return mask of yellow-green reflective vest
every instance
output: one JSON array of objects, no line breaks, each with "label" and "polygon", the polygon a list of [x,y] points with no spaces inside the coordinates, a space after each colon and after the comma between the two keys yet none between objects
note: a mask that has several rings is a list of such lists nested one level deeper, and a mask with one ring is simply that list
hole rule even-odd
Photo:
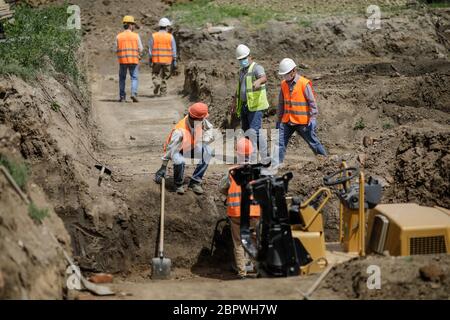
[{"label": "yellow-green reflective vest", "polygon": [[[246,90],[247,104],[249,111],[253,112],[267,109],[269,106],[267,96],[265,83],[259,89],[253,90],[253,81],[257,79],[253,71],[254,67],[257,65],[254,61],[250,66],[247,73],[245,81],[246,81]],[[240,89],[241,82],[238,78],[237,94],[236,92],[237,104],[236,113],[239,118],[242,110],[242,101],[240,95]]]}]

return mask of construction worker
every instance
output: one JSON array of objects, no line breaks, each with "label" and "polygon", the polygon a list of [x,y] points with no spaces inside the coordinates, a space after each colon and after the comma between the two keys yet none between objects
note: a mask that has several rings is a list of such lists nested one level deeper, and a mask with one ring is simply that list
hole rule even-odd
[{"label": "construction worker", "polygon": [[273,166],[283,162],[287,146],[290,138],[294,132],[297,132],[308,144],[314,154],[326,156],[327,154],[324,148],[316,134],[316,118],[318,114],[318,110],[311,81],[297,73],[297,66],[292,59],[287,58],[282,60],[279,66],[279,74],[284,78],[281,84],[281,89],[279,95],[278,115],[277,128],[279,128],[279,140],[278,149],[279,147],[278,159],[275,158],[271,161]]},{"label": "construction worker", "polygon": [[199,161],[191,178],[188,188],[198,194],[203,194],[204,190],[201,186],[202,179],[208,167],[209,162],[211,158],[211,151],[208,145],[214,140],[212,124],[206,119],[209,115],[207,105],[199,102],[192,105],[188,111],[188,115],[178,122],[172,130],[169,135],[164,146],[163,164],[159,170],[155,174],[155,182],[159,184],[166,175],[166,171],[169,160],[173,160],[174,170],[174,182],[177,194],[184,194],[184,179],[185,157],[193,158],[196,157]]},{"label": "construction worker", "polygon": [[136,25],[134,17],[128,15],[123,18],[123,25],[124,31],[118,34],[116,40],[116,47],[117,57],[120,65],[119,72],[119,96],[120,94],[119,102],[126,102],[125,84],[128,70],[131,78],[131,98],[133,102],[138,102],[137,96],[139,69],[139,61],[143,50],[143,46],[139,35],[134,32]]},{"label": "construction worker", "polygon": [[[239,278],[244,279],[247,275],[247,269],[246,267],[249,263],[241,242],[240,229],[241,203],[241,186],[237,185],[237,184],[229,172],[234,168],[231,168],[220,181],[219,188],[220,192],[227,195],[227,215],[230,221],[232,237],[234,249],[234,254],[237,271]],[[238,158],[238,163],[243,164],[248,163],[253,152],[253,144],[249,139],[242,137],[237,142],[236,150]],[[255,228],[257,222],[261,214],[259,205],[250,205],[250,227]]]},{"label": "construction worker", "polygon": [[241,118],[241,128],[253,143],[254,149],[254,153],[251,158],[252,162],[256,160],[256,146],[258,146],[262,162],[270,161],[267,155],[267,142],[264,135],[260,135],[259,131],[262,127],[263,111],[269,108],[265,84],[268,80],[264,69],[261,65],[254,62],[250,54],[250,50],[246,45],[240,44],[236,50],[236,57],[239,62],[239,66],[238,81],[236,93],[233,98],[230,110],[231,114],[235,114]]},{"label": "construction worker", "polygon": [[173,35],[168,32],[167,28],[171,26],[171,22],[166,18],[161,18],[159,22],[159,31],[152,34],[149,41],[149,45],[150,67],[152,67],[152,79],[154,86],[154,95],[167,95],[167,81],[171,75],[171,67],[175,70],[177,66],[177,60],[176,62],[177,54],[176,43]]}]

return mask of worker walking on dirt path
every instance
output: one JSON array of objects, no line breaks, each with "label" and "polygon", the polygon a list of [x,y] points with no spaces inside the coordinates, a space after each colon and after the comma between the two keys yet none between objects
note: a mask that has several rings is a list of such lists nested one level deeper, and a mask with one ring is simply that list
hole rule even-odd
[{"label": "worker walking on dirt path", "polygon": [[264,135],[259,134],[262,127],[263,112],[269,107],[265,85],[267,81],[267,77],[264,69],[261,65],[254,62],[250,54],[250,50],[246,45],[240,44],[236,50],[236,57],[239,62],[239,68],[237,89],[233,98],[230,110],[231,114],[235,114],[241,118],[241,128],[253,143],[254,151],[250,161],[253,162],[257,161],[256,147],[258,147],[260,154],[261,162],[265,163],[269,161],[267,154],[267,142]]},{"label": "worker walking on dirt path", "polygon": [[[246,266],[249,262],[246,256],[244,248],[241,242],[240,229],[241,203],[241,186],[238,185],[230,174],[231,168],[220,181],[219,188],[220,192],[227,195],[227,215],[230,220],[232,237],[234,249],[234,254],[238,275],[241,279],[245,279],[247,272]],[[253,146],[251,141],[246,138],[242,137],[237,142],[236,150],[239,164],[249,163],[249,159],[253,152]],[[254,229],[259,218],[261,213],[261,209],[259,205],[250,205],[250,226]]]},{"label": "worker walking on dirt path", "polygon": [[185,158],[195,159],[199,161],[190,180],[188,188],[198,194],[203,194],[204,190],[201,186],[202,179],[208,167],[209,161],[211,160],[212,154],[209,144],[214,141],[213,128],[212,124],[206,119],[208,116],[208,108],[206,104],[202,103],[195,103],[189,109],[189,114],[177,123],[170,133],[164,146],[164,156],[162,157],[163,163],[161,167],[155,174],[155,182],[159,184],[166,175],[167,165],[170,159],[173,161],[174,173],[174,182],[177,194],[184,194],[184,180]]},{"label": "worker walking on dirt path", "polygon": [[137,27],[133,16],[126,15],[123,19],[123,27],[125,30],[117,35],[116,40],[116,51],[118,60],[120,65],[119,72],[119,102],[125,102],[126,98],[125,87],[127,72],[130,72],[131,82],[131,98],[133,102],[138,102],[137,98],[139,69],[139,61],[144,49],[139,35],[133,31]]},{"label": "worker walking on dirt path", "polygon": [[149,45],[150,67],[152,67],[152,79],[154,86],[154,96],[159,95],[163,96],[167,94],[167,81],[171,75],[171,67],[174,71],[177,67],[177,51],[175,38],[166,30],[172,25],[168,18],[162,18],[159,22],[159,31],[152,34],[149,41]]},{"label": "worker walking on dirt path", "polygon": [[316,134],[316,118],[318,114],[318,110],[312,85],[310,80],[297,73],[297,66],[292,59],[287,58],[282,60],[279,66],[279,74],[284,78],[281,84],[281,89],[279,94],[278,115],[277,128],[279,129],[278,160],[276,156],[272,161],[272,165],[275,166],[284,161],[285,154],[289,140],[294,132],[297,132],[308,144],[314,154],[326,156],[327,154],[324,148]]}]

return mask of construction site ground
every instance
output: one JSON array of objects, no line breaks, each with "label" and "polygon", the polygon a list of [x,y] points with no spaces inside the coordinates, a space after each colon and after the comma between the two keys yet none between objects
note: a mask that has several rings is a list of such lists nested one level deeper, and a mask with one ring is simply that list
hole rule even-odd
[{"label": "construction site ground", "polygon": [[[295,1],[262,1],[260,5],[274,12],[297,12],[309,22],[271,20],[256,27],[238,19],[225,19],[220,25],[233,27],[232,31],[211,32],[210,26],[173,25],[179,51],[179,72],[168,81],[168,95],[155,98],[150,68],[145,57],[140,66],[138,103],[131,103],[127,78],[127,103],[118,103],[118,67],[114,50],[114,38],[121,28],[121,18],[125,13],[135,15],[140,26],[138,32],[146,45],[160,17],[167,13],[174,15],[180,12],[168,6],[179,1],[110,0],[106,1],[73,0],[81,8],[83,42],[80,59],[87,72],[87,88],[77,88],[63,77],[39,77],[39,85],[27,83],[17,77],[0,78],[0,96],[3,108],[0,114],[0,152],[26,160],[32,168],[31,181],[25,189],[28,194],[50,208],[50,219],[37,227],[30,221],[1,215],[0,229],[8,240],[0,245],[9,249],[0,252],[0,279],[12,279],[0,284],[0,297],[100,299],[301,299],[320,275],[283,278],[251,278],[238,281],[230,266],[231,254],[229,246],[221,243],[212,254],[209,250],[216,222],[225,216],[224,196],[217,191],[218,183],[230,165],[210,164],[203,185],[206,194],[199,196],[190,191],[181,196],[173,192],[172,169],[169,164],[166,199],[165,255],[172,260],[171,280],[152,280],[150,263],[156,252],[160,206],[160,187],[153,182],[153,175],[161,164],[162,146],[171,129],[194,101],[205,101],[210,107],[210,121],[221,130],[231,127],[227,113],[236,84],[237,63],[233,54],[238,43],[248,43],[255,59],[265,67],[269,80],[268,89],[271,108],[264,119],[264,128],[274,128],[280,78],[276,73],[281,58],[291,57],[302,64],[299,71],[313,80],[319,107],[318,134],[330,154],[326,159],[317,159],[300,138],[293,136],[282,172],[293,171],[290,195],[310,196],[321,186],[324,175],[336,170],[342,161],[363,167],[367,176],[376,176],[383,183],[383,203],[407,202],[450,208],[450,59],[450,11],[448,7],[432,9],[419,5],[385,12],[382,29],[371,33],[365,26],[366,1],[305,1],[300,9]],[[450,299],[450,261],[448,255],[396,257],[378,255],[342,261],[334,267],[310,298],[317,299]],[[22,234],[31,224],[33,233],[45,235],[44,226],[57,235],[59,244],[69,250],[85,275],[105,272],[113,274],[114,280],[110,287],[118,294],[110,297],[98,297],[87,292],[63,291],[64,271],[63,257],[52,248],[44,252],[31,244],[34,238]],[[338,232],[338,201],[336,196],[324,207],[326,241],[336,241]],[[367,290],[367,267],[374,264],[382,269],[381,290]],[[49,264],[58,272],[60,285],[49,288],[42,284],[55,278],[49,272],[36,281],[35,276]],[[430,279],[423,276],[419,269],[435,265],[444,276]],[[98,163],[106,164],[113,172],[98,186]],[[0,202],[21,212],[27,209],[13,204],[21,199],[1,196]],[[255,1],[212,1],[218,5],[253,6]],[[61,112],[51,111],[49,98],[59,102]],[[334,14],[336,4],[341,7],[348,4],[349,11]],[[7,183],[0,179],[0,187],[13,194]],[[188,165],[186,183],[194,168]],[[42,290],[29,290],[41,286]]]}]

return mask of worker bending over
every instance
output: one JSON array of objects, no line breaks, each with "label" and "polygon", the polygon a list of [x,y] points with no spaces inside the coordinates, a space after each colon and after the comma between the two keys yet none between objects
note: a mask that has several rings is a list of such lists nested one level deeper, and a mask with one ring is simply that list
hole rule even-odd
[{"label": "worker bending over", "polygon": [[177,54],[176,43],[173,35],[168,32],[168,27],[172,26],[171,23],[166,17],[159,20],[159,31],[152,34],[149,41],[149,45],[150,67],[152,67],[152,79],[154,86],[154,95],[161,95],[163,96],[167,94],[167,81],[171,75],[171,65],[174,70],[177,66],[177,60],[176,62]]},{"label": "worker bending over", "polygon": [[140,57],[143,51],[143,46],[139,35],[134,32],[136,26],[135,21],[133,16],[128,16],[128,15],[123,18],[123,27],[125,30],[117,35],[116,40],[116,50],[118,61],[120,65],[119,72],[119,102],[126,102],[126,96],[125,87],[127,72],[129,71],[131,79],[131,98],[133,102],[138,102],[137,95],[138,87],[139,65]]},{"label": "worker bending over", "polygon": [[[241,187],[235,181],[229,172],[234,168],[233,166],[224,176],[220,182],[219,187],[220,192],[227,195],[227,214],[230,220],[232,237],[234,249],[234,254],[238,275],[242,280],[247,276],[246,264],[248,263],[244,248],[241,242],[240,229],[241,203]],[[253,152],[253,146],[250,140],[243,137],[238,140],[236,150],[238,158],[238,164],[244,164],[249,162],[249,158]],[[250,227],[255,228],[257,222],[260,216],[260,205],[250,204]]]},{"label": "worker bending over", "polygon": [[192,190],[197,194],[205,193],[201,186],[202,179],[208,167],[209,162],[211,158],[211,148],[207,145],[214,141],[213,126],[206,118],[208,117],[208,108],[206,104],[202,103],[195,103],[188,109],[188,115],[178,122],[172,130],[169,135],[164,146],[163,164],[159,170],[155,174],[155,182],[159,184],[166,175],[166,171],[169,160],[173,160],[174,174],[174,182],[177,194],[184,194],[184,180],[185,158],[198,158],[199,161],[191,178],[188,188]]}]

